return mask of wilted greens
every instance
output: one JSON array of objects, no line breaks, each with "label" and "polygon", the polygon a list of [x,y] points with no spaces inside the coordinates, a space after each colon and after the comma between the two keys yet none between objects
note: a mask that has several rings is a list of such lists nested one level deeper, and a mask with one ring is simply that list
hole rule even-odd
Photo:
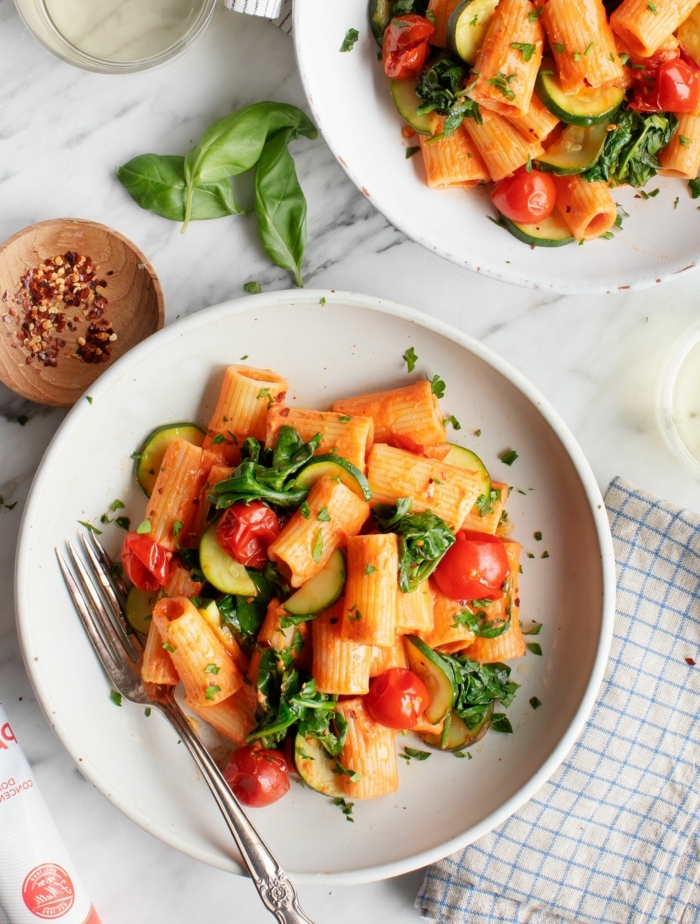
[{"label": "wilted greens", "polygon": [[412,498],[399,498],[395,506],[382,504],[376,505],[374,511],[380,531],[396,533],[398,538],[399,572],[399,587],[404,592],[411,592],[434,571],[442,557],[455,541],[455,537],[445,522],[430,511],[414,514],[409,513],[412,506]]},{"label": "wilted greens", "polygon": [[416,86],[416,94],[421,102],[416,111],[419,115],[434,111],[446,117],[440,137],[448,137],[459,128],[465,116],[473,118],[480,125],[482,121],[478,104],[466,96],[465,79],[469,72],[468,66],[459,60],[445,53],[428,63],[421,73]]}]

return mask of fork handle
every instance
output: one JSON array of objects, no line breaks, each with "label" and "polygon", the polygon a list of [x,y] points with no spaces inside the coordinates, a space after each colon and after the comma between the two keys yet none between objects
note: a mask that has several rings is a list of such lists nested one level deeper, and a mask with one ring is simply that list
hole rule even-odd
[{"label": "fork handle", "polygon": [[294,886],[261,837],[249,821],[218,767],[190,725],[188,720],[173,698],[164,703],[160,709],[176,730],[190,751],[213,795],[237,845],[252,880],[264,904],[277,919],[280,924],[313,924],[301,908]]}]

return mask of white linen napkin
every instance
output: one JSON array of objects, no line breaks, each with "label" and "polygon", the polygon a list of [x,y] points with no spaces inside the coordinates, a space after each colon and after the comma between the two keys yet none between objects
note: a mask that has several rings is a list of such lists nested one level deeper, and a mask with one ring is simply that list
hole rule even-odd
[{"label": "white linen napkin", "polygon": [[292,30],[292,0],[224,0],[225,5],[228,9],[246,14],[272,19],[286,34],[290,34]]},{"label": "white linen napkin", "polygon": [[580,738],[557,772],[520,811],[476,843],[430,867],[415,903],[423,917],[450,924],[695,924],[700,920],[700,725],[700,517],[656,498],[617,477],[609,486],[605,499],[612,530],[618,573],[618,595],[614,638],[606,674],[591,717]]}]

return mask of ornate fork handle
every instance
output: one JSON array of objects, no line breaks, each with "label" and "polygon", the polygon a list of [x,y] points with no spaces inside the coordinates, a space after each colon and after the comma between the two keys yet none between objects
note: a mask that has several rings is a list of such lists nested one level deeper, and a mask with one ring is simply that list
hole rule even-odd
[{"label": "ornate fork handle", "polygon": [[191,727],[185,715],[170,695],[159,707],[162,712],[175,728],[190,751],[214,797],[237,845],[254,884],[264,904],[281,924],[314,924],[301,909],[294,886],[265,843],[249,821],[213,759]]}]

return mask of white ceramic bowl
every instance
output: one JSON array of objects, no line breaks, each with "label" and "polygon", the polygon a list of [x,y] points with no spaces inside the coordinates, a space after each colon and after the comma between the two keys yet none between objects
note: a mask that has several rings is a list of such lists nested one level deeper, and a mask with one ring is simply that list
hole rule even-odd
[{"label": "white ceramic bowl", "polygon": [[[641,288],[666,281],[694,268],[700,256],[700,239],[697,233],[697,202],[690,198],[686,182],[656,177],[645,189],[662,188],[659,195],[646,201],[631,187],[615,189],[614,198],[630,214],[612,240],[602,240],[557,248],[530,248],[487,219],[496,214],[486,190],[433,191],[426,186],[420,155],[405,160],[405,147],[416,144],[416,139],[402,140],[401,129],[406,123],[397,115],[368,22],[368,0],[305,0],[294,5],[294,38],[299,69],[316,125],[350,178],[394,226],[422,245],[461,266],[510,283],[564,293],[609,293]],[[348,28],[356,28],[361,36],[351,53],[338,53]]]},{"label": "white ceramic bowl", "polygon": [[[205,424],[211,413],[224,366],[246,355],[250,364],[278,369],[290,381],[290,397],[304,407],[328,407],[335,397],[409,383],[418,375],[439,373],[448,385],[442,408],[462,422],[455,439],[474,447],[497,477],[516,485],[509,503],[514,533],[537,558],[523,560],[521,619],[542,621],[542,658],[529,655],[515,666],[513,677],[523,686],[509,712],[516,734],[488,734],[468,761],[435,752],[427,762],[402,763],[399,793],[355,806],[355,825],[350,825],[330,800],[294,784],[282,802],[251,815],[280,861],[299,882],[355,882],[397,875],[428,863],[479,837],[522,805],[549,777],[575,741],[590,711],[603,674],[612,631],[614,604],[614,562],[606,515],[596,482],[574,438],[542,396],[514,369],[483,346],[453,328],[404,307],[365,296],[297,290],[249,297],[203,311],[150,337],[117,362],[90,388],[93,402],[79,401],[54,437],[35,479],[23,519],[16,569],[18,626],[26,665],[46,716],[82,773],[133,821],[169,844],[210,865],[240,873],[230,836],[190,757],[161,717],[126,702],[118,709],[109,699],[109,686],[63,586],[53,550],[79,531],[77,520],[96,520],[115,498],[123,499],[133,523],[141,520],[146,502],[132,479],[131,453],[155,424],[189,418]],[[408,378],[402,355],[411,344],[420,358],[415,374]],[[111,525],[101,539],[115,553],[124,533]],[[497,460],[497,453],[514,447],[520,455],[510,470]],[[534,695],[544,703],[535,713],[527,701]]]}]

